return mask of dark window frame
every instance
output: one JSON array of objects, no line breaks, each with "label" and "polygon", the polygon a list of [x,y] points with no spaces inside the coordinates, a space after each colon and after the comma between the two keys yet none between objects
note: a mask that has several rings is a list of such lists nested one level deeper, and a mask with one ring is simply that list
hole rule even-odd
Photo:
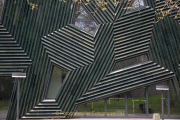
[{"label": "dark window frame", "polygon": [[[94,36],[95,36],[98,30],[100,25],[96,20],[87,9],[83,3],[75,3],[74,6],[71,19],[71,25],[72,25],[90,34]],[[97,27],[93,35],[92,33],[91,33],[87,31],[82,29],[75,25],[76,20],[77,21],[83,21],[81,22],[86,21],[94,21],[97,25]],[[81,4],[81,5],[87,14],[91,16],[89,17],[92,19],[79,19],[75,18],[75,15],[74,15],[77,8],[77,4]]]},{"label": "dark window frame", "polygon": [[[50,83],[52,76],[54,66],[58,67],[58,68],[63,70],[67,72],[67,73],[63,81],[62,82],[62,83],[59,89],[61,88],[64,82],[67,78],[66,76],[69,74],[69,71],[66,70],[58,65],[57,65],[53,63],[51,64],[50,73],[48,79],[47,86],[46,84],[46,89],[44,95],[44,99],[47,99],[45,100],[50,99],[56,99],[57,95],[56,96],[55,98],[47,98],[47,95]],[[59,92],[59,91],[58,90],[58,92]],[[57,92],[57,94],[58,94],[58,93]]]}]

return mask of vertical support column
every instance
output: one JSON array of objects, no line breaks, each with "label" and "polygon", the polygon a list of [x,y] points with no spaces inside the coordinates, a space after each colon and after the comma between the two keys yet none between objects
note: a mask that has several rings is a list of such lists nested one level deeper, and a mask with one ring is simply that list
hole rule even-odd
[{"label": "vertical support column", "polygon": [[17,80],[18,84],[17,93],[17,120],[19,120],[19,97],[20,85],[20,81],[18,77]]},{"label": "vertical support column", "polygon": [[163,97],[163,89],[162,91],[162,120],[164,120],[164,110]]},{"label": "vertical support column", "polygon": [[84,116],[86,116],[86,104],[84,104]]},{"label": "vertical support column", "polygon": [[128,110],[127,101],[127,91],[125,94],[125,117],[129,116],[127,115],[128,111],[127,108]]},{"label": "vertical support column", "polygon": [[148,100],[148,87],[145,88],[146,94],[146,117],[149,117],[149,113]]},{"label": "vertical support column", "polygon": [[170,116],[170,85],[168,80],[167,82],[168,87],[169,85],[169,90],[167,92],[168,105],[168,119]]},{"label": "vertical support column", "polygon": [[107,101],[106,97],[104,101],[105,103],[105,116],[107,116]]}]

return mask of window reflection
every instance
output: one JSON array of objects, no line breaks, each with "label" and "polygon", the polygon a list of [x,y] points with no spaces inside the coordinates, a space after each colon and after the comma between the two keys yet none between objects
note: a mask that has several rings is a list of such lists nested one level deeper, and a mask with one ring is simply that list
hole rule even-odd
[{"label": "window reflection", "polygon": [[84,5],[78,4],[76,4],[74,13],[72,21],[72,25],[73,24],[83,30],[88,32],[92,34],[96,34],[95,33],[98,27],[97,23],[96,23],[92,17],[88,12],[83,6]]},{"label": "window reflection", "polygon": [[51,98],[51,99],[56,97],[57,94],[62,84],[62,83],[66,76],[67,72],[55,66],[53,66],[53,69],[50,81],[48,87],[47,95],[46,98]]},{"label": "window reflection", "polygon": [[143,54],[145,55],[142,55],[131,58],[121,61],[117,62],[116,63],[113,69],[113,71],[126,67],[134,65],[139,64],[143,62],[148,61],[148,57],[147,54]]},{"label": "window reflection", "polygon": [[131,7],[135,8],[144,7],[145,5],[144,1],[142,0],[135,0],[132,5]]},{"label": "window reflection", "polygon": [[131,11],[132,10],[136,10],[143,7],[147,6],[147,4],[145,0],[133,0],[130,5],[130,8],[132,9],[128,9],[127,12]]}]

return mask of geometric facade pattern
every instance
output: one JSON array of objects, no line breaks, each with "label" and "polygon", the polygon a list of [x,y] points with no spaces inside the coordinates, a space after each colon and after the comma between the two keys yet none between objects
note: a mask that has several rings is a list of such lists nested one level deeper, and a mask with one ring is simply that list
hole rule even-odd
[{"label": "geometric facade pattern", "polygon": [[[180,22],[180,17],[178,14],[177,16],[178,9],[174,8],[171,9],[173,9],[172,12],[166,13],[167,15],[168,16],[174,19],[174,20],[178,20],[176,21]],[[167,5],[165,7],[164,6],[164,1],[157,1],[155,5],[156,7],[154,8],[161,10],[163,8],[163,6],[165,8],[162,10],[167,12],[168,5],[171,3],[167,3]],[[177,4],[177,7],[180,7],[180,2],[177,2],[176,6]],[[178,17],[175,17],[176,16]]]},{"label": "geometric facade pattern", "polygon": [[25,52],[16,41],[10,34],[2,24],[0,24],[0,76],[11,76],[13,72],[23,72],[28,66],[32,64],[32,61]]},{"label": "geometric facade pattern", "polygon": [[[138,14],[140,13],[136,12],[131,12],[123,15],[121,18],[114,22],[114,32],[115,56],[115,60],[119,60],[118,61],[125,59],[142,54],[148,52],[149,45],[151,37],[151,35],[153,27],[153,23],[155,14],[154,15],[154,10],[150,10],[152,9],[149,7],[141,10],[141,14],[139,17]],[[147,16],[149,17],[146,17]]]},{"label": "geometric facade pattern", "polygon": [[[106,5],[107,11],[98,10],[95,14],[91,12],[96,10],[96,4],[92,4],[85,6],[92,15],[99,25],[95,35],[94,36],[87,32],[86,32],[71,24],[71,20],[73,15],[73,9],[71,9],[71,1],[65,1],[67,2],[37,0],[38,9],[31,10],[26,1],[27,0],[19,1],[14,5],[12,0],[6,0],[5,6],[2,17],[2,23],[15,38],[22,48],[26,51],[28,56],[32,59],[33,63],[26,69],[27,77],[22,83],[20,103],[20,118],[70,118],[69,114],[64,116],[63,112],[71,112],[75,111],[78,105],[90,102],[135,89],[168,80],[172,80],[175,74],[176,87],[180,86],[179,80],[180,82],[179,74],[172,69],[176,66],[177,69],[180,59],[177,53],[180,51],[176,51],[174,54],[178,56],[175,60],[178,64],[176,65],[170,62],[166,64],[162,64],[163,58],[161,56],[159,48],[155,43],[159,39],[157,30],[163,27],[162,23],[153,24],[154,18],[156,21],[154,10],[155,6],[153,0],[148,0],[147,3],[149,7],[143,8],[139,11],[129,11],[127,14],[124,8],[129,5],[123,1],[116,6],[111,0],[107,0],[108,4]],[[50,71],[53,64],[64,70],[68,71],[54,100],[49,100],[45,99],[47,85],[50,78]],[[149,55],[148,60],[119,70],[111,71],[115,63],[145,54]],[[16,115],[16,84],[15,84],[8,112],[7,119],[15,119]],[[178,41],[178,29],[176,29],[174,41]],[[174,21],[170,21],[168,24],[174,24]],[[161,44],[164,48],[168,45]],[[176,44],[173,49],[177,49]],[[56,112],[62,113],[57,115]],[[161,33],[165,33],[163,29]],[[167,20],[172,18],[166,18]],[[169,52],[167,56],[171,53]]]},{"label": "geometric facade pattern", "polygon": [[48,54],[49,59],[50,57],[51,62],[61,67],[65,70],[69,71],[75,69],[91,64],[94,60],[94,46],[93,37],[92,35],[85,32],[83,32],[72,25],[68,25],[60,30],[54,32],[42,38],[42,43]]},{"label": "geometric facade pattern", "polygon": [[146,86],[152,84],[162,81],[166,80],[170,80],[175,75],[171,72],[170,72],[164,68],[163,68],[156,64],[151,61],[149,61],[139,64],[126,68],[122,69],[112,72],[107,75],[94,86],[80,98],[78,100],[76,103],[84,103],[95,100],[99,98],[115,95],[121,92],[128,91],[135,88],[140,87]]},{"label": "geometric facade pattern", "polygon": [[[173,72],[176,73],[174,79],[175,80],[178,91],[180,90],[179,88],[180,84],[180,72],[178,68],[180,57],[180,47],[179,49],[180,40],[179,42],[180,36],[180,30],[179,25],[180,21],[180,17],[178,15],[176,19],[175,16],[176,14],[177,16],[177,9],[175,9],[170,13],[168,13],[168,16],[164,17],[165,18],[161,20],[156,24],[154,24],[154,26],[149,50],[150,58],[155,62],[166,68],[167,68]],[[162,8],[163,4],[162,0],[161,2],[157,2],[155,5],[155,8],[158,9]],[[156,22],[158,19],[158,17],[162,17],[160,15],[156,15],[155,20]],[[180,7],[179,1],[177,4]],[[165,9],[163,10],[166,10],[166,6]],[[159,34],[156,34],[157,33]]]}]

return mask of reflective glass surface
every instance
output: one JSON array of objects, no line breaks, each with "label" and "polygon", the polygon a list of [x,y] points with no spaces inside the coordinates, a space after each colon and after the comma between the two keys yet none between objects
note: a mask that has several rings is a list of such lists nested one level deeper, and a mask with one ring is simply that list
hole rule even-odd
[{"label": "reflective glass surface", "polygon": [[132,58],[117,62],[116,63],[113,69],[113,71],[126,67],[138,64],[143,62],[148,61],[148,57],[147,54],[145,54],[143,55],[137,56]]},{"label": "reflective glass surface", "polygon": [[136,0],[132,3],[131,7],[135,8],[144,7],[145,5],[145,4],[144,0]]},{"label": "reflective glass surface", "polygon": [[84,9],[83,5],[80,4],[76,4],[74,13],[72,21],[72,25],[73,24],[83,30],[88,32],[92,34],[96,34],[95,33],[98,27],[97,23],[95,21],[85,8]]},{"label": "reflective glass surface", "polygon": [[127,12],[134,10],[138,10],[140,8],[148,6],[147,5],[146,1],[144,0],[132,0],[132,1],[129,7],[131,8],[126,10],[128,11]]},{"label": "reflective glass surface", "polygon": [[84,30],[92,34],[95,34],[97,28],[97,24],[95,22],[91,21],[77,21],[75,22],[75,26],[76,26],[82,29],[83,30]]},{"label": "reflective glass surface", "polygon": [[46,98],[55,98],[60,88],[65,77],[67,73],[67,72],[55,66],[53,66],[53,69],[50,81],[48,85],[48,89]]}]

